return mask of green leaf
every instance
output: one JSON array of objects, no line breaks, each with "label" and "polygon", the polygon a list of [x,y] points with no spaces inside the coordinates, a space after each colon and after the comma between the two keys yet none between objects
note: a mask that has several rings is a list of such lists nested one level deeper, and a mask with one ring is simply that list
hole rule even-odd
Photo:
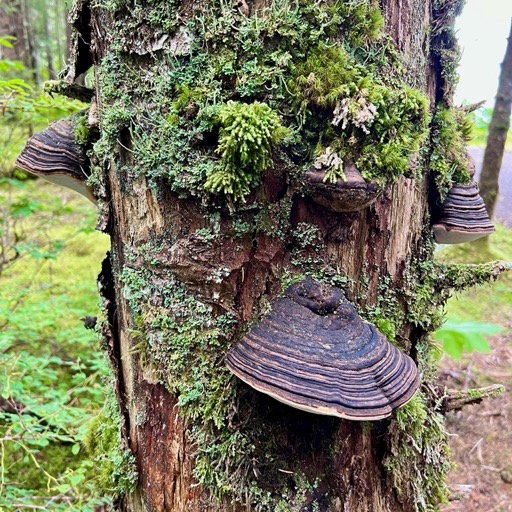
[{"label": "green leaf", "polygon": [[85,479],[85,475],[82,473],[75,473],[72,475],[68,477],[70,478],[68,478],[71,484],[75,486],[81,482]]},{"label": "green leaf", "polygon": [[[77,455],[79,453],[80,449],[80,445],[79,443],[75,443],[72,447],[72,449],[71,450],[74,455]],[[70,479],[71,481],[71,478]]]},{"label": "green leaf", "polygon": [[492,324],[477,322],[462,322],[455,319],[448,319],[443,326],[434,334],[434,338],[443,343],[443,350],[451,357],[456,360],[460,359],[464,352],[471,353],[475,351],[483,353],[489,353],[491,349],[484,336],[497,334],[503,331],[503,327]]}]

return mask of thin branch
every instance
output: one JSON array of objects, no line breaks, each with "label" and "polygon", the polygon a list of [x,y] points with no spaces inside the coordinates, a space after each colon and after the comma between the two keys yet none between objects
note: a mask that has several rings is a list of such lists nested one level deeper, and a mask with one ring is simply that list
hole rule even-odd
[{"label": "thin branch", "polygon": [[448,391],[443,400],[441,408],[442,412],[444,413],[461,409],[467,405],[479,403],[486,398],[498,396],[505,391],[505,387],[500,384],[495,384],[487,387],[470,389],[466,391]]}]

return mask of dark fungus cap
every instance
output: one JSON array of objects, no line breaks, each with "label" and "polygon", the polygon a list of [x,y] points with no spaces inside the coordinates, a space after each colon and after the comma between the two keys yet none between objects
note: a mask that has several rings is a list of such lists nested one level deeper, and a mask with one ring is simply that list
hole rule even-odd
[{"label": "dark fungus cap", "polygon": [[476,182],[465,185],[456,184],[449,190],[441,208],[442,211],[440,220],[433,226],[434,238],[437,243],[446,244],[466,243],[488,235],[494,233],[494,227],[489,217],[483,199],[481,198]]},{"label": "dark fungus cap", "polygon": [[84,151],[75,141],[74,128],[68,120],[60,120],[50,125],[47,129],[32,136],[27,142],[25,147],[17,159],[15,165],[21,169],[52,182],[72,189],[80,193],[95,203],[91,188],[85,183],[88,176],[85,171],[86,163]]},{"label": "dark fungus cap", "polygon": [[390,344],[374,326],[362,321],[354,307],[345,299],[340,289],[324,286],[309,278],[286,289],[285,296],[273,302],[271,311],[226,355],[226,365],[233,373],[252,387],[290,406],[310,412],[353,420],[378,420],[390,416],[393,410],[407,403],[419,387],[419,379],[416,366],[412,359]]}]

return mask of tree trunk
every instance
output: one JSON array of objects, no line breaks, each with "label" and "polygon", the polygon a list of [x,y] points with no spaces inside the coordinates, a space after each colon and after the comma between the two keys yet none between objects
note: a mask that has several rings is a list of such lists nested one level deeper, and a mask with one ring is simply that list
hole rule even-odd
[{"label": "tree trunk", "polygon": [[25,43],[23,21],[23,16],[20,0],[5,0],[0,6],[0,36],[4,37],[8,36],[16,38],[12,43],[12,48],[7,48],[0,45],[0,59],[10,60],[23,62],[26,65],[30,63],[29,59],[25,52]]},{"label": "tree trunk", "polygon": [[41,79],[39,70],[33,30],[30,18],[30,9],[26,0],[20,0],[23,28],[24,56],[24,63],[27,68],[31,70],[34,81],[37,85],[40,85]]},{"label": "tree trunk", "polygon": [[[288,407],[248,387],[228,372],[222,361],[227,352],[269,308],[288,283],[306,274],[342,288],[364,317],[376,323],[392,342],[415,359],[426,382],[431,379],[435,349],[425,335],[440,322],[435,310],[447,297],[432,259],[432,240],[428,228],[428,160],[410,154],[410,167],[394,176],[371,174],[384,192],[370,207],[347,213],[333,212],[312,200],[302,172],[315,160],[314,145],[330,139],[330,122],[318,128],[318,119],[331,113],[329,92],[340,84],[324,73],[340,73],[337,59],[362,59],[363,67],[352,66],[353,74],[383,71],[381,95],[397,85],[385,75],[397,72],[397,79],[422,90],[433,112],[437,102],[450,102],[440,91],[439,80],[448,81],[428,40],[453,23],[453,13],[420,0],[381,0],[380,7],[388,39],[379,36],[379,15],[370,3],[301,1],[296,3],[263,1],[142,2],[135,5],[118,0],[101,4],[80,4],[77,17],[86,21],[90,10],[90,35],[95,71],[100,135],[92,162],[100,203],[102,224],[112,237],[112,251],[100,278],[107,317],[103,328],[115,378],[125,445],[134,456],[138,478],[135,489],[122,495],[120,509],[127,511],[329,510],[358,512],[435,510],[444,495],[444,480],[448,466],[445,437],[432,386],[426,386],[411,404],[389,419],[363,423],[312,414]],[[301,137],[272,150],[273,165],[240,194],[245,202],[226,193],[205,192],[205,181],[214,174],[210,163],[220,161],[217,140],[228,135],[219,128],[219,110],[231,99],[250,107],[256,100],[268,103]],[[351,121],[355,145],[366,136],[355,116]],[[400,75],[394,63],[393,44],[407,70]],[[371,104],[360,88],[352,107]],[[355,57],[347,56],[339,49],[341,40]],[[237,180],[245,177],[237,167],[231,170]],[[400,101],[406,102],[412,93],[409,88]]]},{"label": "tree trunk", "polygon": [[479,183],[480,193],[485,203],[489,215],[492,219],[494,212],[497,198],[499,191],[499,176],[507,137],[510,126],[510,121],[512,105],[512,19],[511,22],[511,27],[504,59],[502,65],[493,113],[489,126],[487,141]]}]

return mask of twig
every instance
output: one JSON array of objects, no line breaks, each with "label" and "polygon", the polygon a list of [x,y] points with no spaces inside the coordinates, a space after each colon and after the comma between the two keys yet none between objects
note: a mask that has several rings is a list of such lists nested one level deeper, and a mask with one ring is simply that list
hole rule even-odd
[{"label": "twig", "polygon": [[449,486],[450,493],[448,497],[449,501],[458,501],[467,498],[470,494],[473,488],[473,485],[467,484],[457,484]]},{"label": "twig", "polygon": [[464,392],[468,392],[469,388],[470,381],[472,380],[471,374],[472,372],[472,367],[473,361],[471,357],[471,360],[468,365],[466,373],[466,375],[463,388]]},{"label": "twig", "polygon": [[483,100],[476,103],[462,106],[458,109],[466,113],[470,113],[473,112],[483,106],[486,102],[486,100]]},{"label": "twig", "polygon": [[441,407],[442,412],[445,413],[450,411],[459,410],[465,406],[471,404],[480,403],[485,398],[498,396],[505,391],[505,386],[498,384],[487,386],[488,387],[470,389],[466,391],[448,391]]},{"label": "twig", "polygon": [[66,96],[73,99],[77,99],[88,104],[94,96],[95,90],[76,84],[71,84],[63,80],[50,80],[44,83],[44,92],[51,94],[58,94]]}]

